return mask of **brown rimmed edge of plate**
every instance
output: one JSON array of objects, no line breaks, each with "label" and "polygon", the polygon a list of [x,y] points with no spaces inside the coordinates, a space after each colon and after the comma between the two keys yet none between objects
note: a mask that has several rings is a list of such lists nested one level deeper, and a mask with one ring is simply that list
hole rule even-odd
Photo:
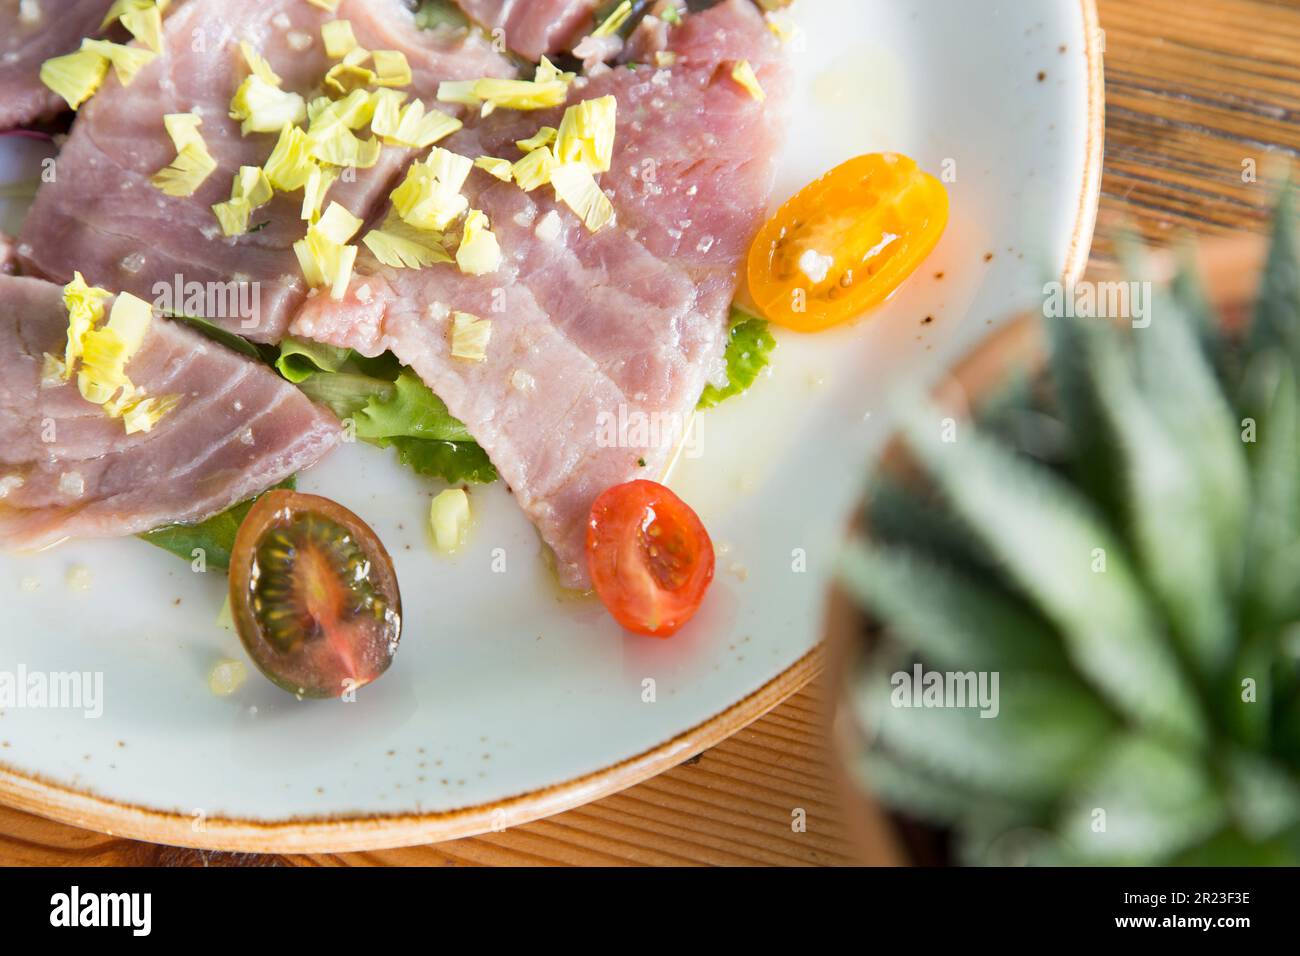
[{"label": "brown rimmed edge of plate", "polygon": [[[435,813],[286,819],[269,822],[216,817],[203,819],[122,803],[0,766],[0,803],[59,822],[120,837],[168,845],[225,851],[271,853],[332,853],[384,849],[446,841],[501,830],[557,814],[631,787],[679,764],[728,738],[801,690],[822,670],[824,654],[820,644],[754,692],[699,725],[645,752],[579,778],[490,803]],[[1103,160],[1105,127],[1103,41],[1096,0],[1080,0],[1089,86],[1084,175],[1077,215],[1063,271],[1064,282],[1078,281],[1086,268],[1095,227]]]}]

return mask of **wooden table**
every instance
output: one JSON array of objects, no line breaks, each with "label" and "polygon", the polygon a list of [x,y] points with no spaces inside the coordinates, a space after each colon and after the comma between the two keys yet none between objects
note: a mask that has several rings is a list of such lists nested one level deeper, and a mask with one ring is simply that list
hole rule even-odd
[{"label": "wooden table", "polygon": [[[501,833],[414,849],[325,857],[248,857],[171,849],[109,838],[0,808],[0,864],[173,864],[177,865],[368,864],[796,864],[893,863],[903,858],[891,829],[879,812],[859,806],[851,816],[856,839],[850,839],[823,731],[824,692],[819,681],[719,747],[648,782],[585,807]],[[1105,32],[1108,110],[1106,166],[1095,256],[1103,266],[1110,258],[1115,235],[1128,222],[1152,243],[1168,244],[1183,234],[1221,235],[1267,230],[1271,192],[1264,178],[1279,175],[1300,152],[1300,0],[1099,0]],[[794,832],[790,816],[796,807],[807,811],[807,832]],[[1242,180],[1253,161],[1258,182]]]}]

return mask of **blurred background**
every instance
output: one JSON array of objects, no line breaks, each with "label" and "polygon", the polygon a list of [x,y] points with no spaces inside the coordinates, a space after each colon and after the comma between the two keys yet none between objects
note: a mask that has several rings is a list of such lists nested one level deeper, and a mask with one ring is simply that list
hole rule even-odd
[{"label": "blurred background", "polygon": [[1274,210],[1300,144],[1300,5],[1228,0],[1101,2],[1106,44],[1107,136],[1101,214],[1085,292],[1122,295],[1116,323],[1028,315],[971,357],[903,430],[869,490],[846,565],[829,682],[835,693],[834,734],[855,804],[849,811],[864,862],[940,865],[1101,864],[1296,865],[1300,860],[1300,629],[1296,589],[1300,452],[1295,413],[1300,355],[1300,265],[1292,205]]},{"label": "blurred background", "polygon": [[[1184,277],[1168,306],[1196,334],[1143,350],[1125,341],[1077,342],[1077,353],[1093,358],[1072,368],[1087,395],[1090,374],[1125,392],[1129,417],[1099,402],[1067,413],[1053,386],[1072,369],[1047,365],[1041,316],[1014,324],[959,368],[937,403],[965,425],[970,410],[1015,455],[963,463],[971,469],[1046,469],[1053,493],[1064,485],[1093,523],[1059,531],[1091,543],[1079,566],[1030,586],[990,558],[1026,554],[1010,523],[991,516],[983,537],[968,534],[978,514],[945,519],[944,451],[898,445],[890,456],[891,489],[874,484],[859,527],[930,562],[908,566],[868,547],[854,553],[845,586],[830,601],[827,666],[808,687],[720,746],[635,788],[565,814],[502,832],[428,847],[324,857],[248,857],[151,846],[79,830],[0,807],[0,861],[9,864],[323,865],[630,864],[880,865],[1036,862],[1283,862],[1292,854],[1297,798],[1291,683],[1297,670],[1287,576],[1233,575],[1243,559],[1285,569],[1295,558],[1257,516],[1294,515],[1291,475],[1269,470],[1268,441],[1224,451],[1225,424],[1258,407],[1260,421],[1284,421],[1295,377],[1285,336],[1249,344],[1214,330],[1220,313],[1232,328],[1253,312],[1277,188],[1300,149],[1300,0],[1098,0],[1105,44],[1107,110],[1105,175],[1090,280],[1123,275],[1117,243],[1126,228],[1158,252],[1138,267],[1141,280],[1172,278],[1181,242],[1197,240],[1197,282]],[[928,669],[1001,673],[999,718],[946,722],[952,712],[890,707],[890,675]],[[1169,482],[1167,500],[1136,511],[1130,472],[1142,466],[1161,476],[1207,473],[1202,482]],[[881,581],[923,588],[932,618],[907,621],[906,608],[888,607]],[[1112,433],[1095,448],[1122,447],[1130,417],[1146,416],[1122,462],[1092,456],[1081,421]],[[1203,403],[1212,426],[1184,433],[1168,408],[1170,396]],[[1281,280],[1265,312],[1300,320]],[[1087,644],[1088,613],[1105,616],[1110,643]],[[1254,707],[1236,707],[1243,672],[1257,683]],[[1152,443],[1136,436],[1164,435],[1170,458],[1136,454]],[[1219,545],[1246,540],[1250,554],[1218,561]],[[943,610],[964,611],[963,628],[944,628]],[[1159,557],[1188,577],[1149,573]],[[1092,570],[1097,546],[1107,553],[1106,572]],[[807,828],[791,827],[792,807],[804,812]],[[1260,475],[1271,475],[1274,500],[1262,493]],[[941,639],[960,636],[959,654]]]}]

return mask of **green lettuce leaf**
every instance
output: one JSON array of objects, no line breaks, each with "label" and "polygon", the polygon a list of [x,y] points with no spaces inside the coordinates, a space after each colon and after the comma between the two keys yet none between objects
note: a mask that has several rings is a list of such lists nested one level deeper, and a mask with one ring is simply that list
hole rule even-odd
[{"label": "green lettuce leaf", "polygon": [[357,436],[364,440],[380,442],[399,437],[442,441],[469,442],[473,440],[464,424],[450,415],[444,403],[409,369],[403,369],[395,380],[393,393],[387,397],[374,396],[355,416]]},{"label": "green lettuce leaf", "polygon": [[452,484],[471,483],[489,484],[497,480],[498,474],[481,446],[471,441],[462,442],[395,437],[388,442],[397,449],[400,462],[420,474],[443,479]]},{"label": "green lettuce leaf", "polygon": [[[196,549],[202,550],[206,566],[225,571],[229,568],[235,537],[242,522],[259,496],[256,496],[200,523],[190,525],[173,524],[139,535],[141,539],[188,561],[194,560]],[[274,488],[292,490],[296,483],[293,476]]]},{"label": "green lettuce leaf", "polygon": [[442,478],[453,484],[465,482],[490,483],[498,477],[482,447],[475,443],[464,424],[450,414],[445,404],[408,368],[403,367],[390,352],[372,360],[350,350],[287,338],[282,344],[276,369],[312,399],[330,408],[342,419],[352,419],[357,438],[380,447],[397,447],[400,462],[425,476]]},{"label": "green lettuce leaf", "polygon": [[173,320],[189,327],[206,337],[232,350],[262,362],[267,362],[275,355],[274,346],[260,346],[203,318],[173,313],[165,313]]},{"label": "green lettuce leaf", "polygon": [[274,366],[284,378],[295,384],[300,384],[318,371],[339,372],[353,354],[352,350],[288,337],[281,343],[279,357]]},{"label": "green lettuce leaf", "polygon": [[433,30],[444,26],[456,28],[463,28],[469,26],[469,19],[449,0],[423,0],[415,14],[415,21],[418,28],[425,30]]},{"label": "green lettuce leaf", "polygon": [[727,386],[720,387],[710,384],[705,388],[698,406],[702,409],[710,408],[729,398],[742,394],[750,388],[764,368],[768,366],[776,341],[770,332],[766,321],[733,306],[731,314],[730,336],[725,354],[728,377]]}]

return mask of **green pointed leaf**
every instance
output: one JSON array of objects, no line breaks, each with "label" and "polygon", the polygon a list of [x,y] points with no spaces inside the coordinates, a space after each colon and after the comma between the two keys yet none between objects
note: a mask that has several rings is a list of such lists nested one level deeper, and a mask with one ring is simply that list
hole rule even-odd
[{"label": "green pointed leaf", "polygon": [[857,712],[861,725],[876,734],[878,742],[921,772],[952,779],[963,786],[1027,803],[1048,798],[1070,785],[1079,767],[1109,736],[1116,725],[1111,715],[1073,681],[1040,674],[988,674],[984,688],[995,702],[994,708],[964,707],[898,706],[912,699],[917,664],[892,671],[878,665],[856,688]]},{"label": "green pointed leaf", "polygon": [[[1046,469],[1026,463],[967,429],[956,441],[944,442],[940,415],[919,413],[909,415],[905,428],[909,443],[928,467],[955,508],[1022,589],[1059,628],[1074,665],[1124,713],[1141,723],[1196,740],[1205,737],[1204,719],[1187,677],[1161,634],[1159,622],[1147,602],[1121,544],[1090,504]],[[1094,570],[1102,557],[1105,570]]]},{"label": "green pointed leaf", "polygon": [[1288,185],[1281,194],[1274,215],[1273,240],[1266,263],[1250,335],[1250,351],[1255,354],[1277,348],[1288,356],[1295,367],[1300,368],[1300,289],[1300,247],[1297,243],[1293,189]]},{"label": "green pointed leaf", "polygon": [[1072,452],[1071,476],[1096,504],[1099,511],[1119,521],[1123,514],[1123,502],[1113,477],[1117,472],[1117,454],[1113,446],[1087,362],[1090,336],[1099,334],[1086,324],[1097,320],[1058,318],[1044,322],[1049,344],[1051,378],[1060,415],[1067,428]]},{"label": "green pointed leaf", "polygon": [[941,779],[921,773],[910,764],[899,760],[880,750],[873,750],[855,761],[851,768],[855,780],[884,802],[913,818],[943,825],[952,825],[984,809],[989,810],[998,804],[995,800],[965,788],[951,779]]},{"label": "green pointed leaf", "polygon": [[[1126,356],[1114,345],[1116,338],[1095,341],[1091,362],[1098,393],[1103,396],[1103,408],[1123,455],[1119,477],[1127,490],[1133,535],[1146,578],[1151,582],[1201,674],[1219,672],[1231,653],[1234,634],[1220,560],[1224,547],[1212,517],[1217,505],[1240,511],[1240,502],[1216,502],[1200,462],[1189,459],[1187,443],[1179,442],[1136,384]],[[1235,555],[1242,530],[1237,526],[1231,549]],[[1240,455],[1240,442],[1230,453]],[[1139,336],[1152,331],[1148,329],[1134,332]],[[1170,360],[1176,360],[1177,350],[1173,348]]]},{"label": "green pointed leaf", "polygon": [[1227,762],[1227,774],[1229,786],[1229,799],[1235,819],[1246,836],[1255,840],[1268,839],[1300,823],[1300,782],[1289,770],[1259,755],[1241,751],[1232,751]]},{"label": "green pointed leaf", "polygon": [[1266,404],[1253,422],[1255,435],[1253,462],[1255,499],[1244,580],[1257,624],[1276,626],[1292,619],[1300,610],[1300,588],[1296,587],[1300,570],[1300,409],[1297,402],[1297,381],[1295,369],[1274,352],[1252,361],[1249,371],[1254,390]]},{"label": "green pointed leaf", "polygon": [[1249,839],[1236,830],[1226,829],[1200,845],[1193,847],[1173,860],[1171,865],[1181,867],[1300,867],[1300,839],[1293,833],[1263,842],[1257,842]]},{"label": "green pointed leaf", "polygon": [[875,482],[867,497],[866,510],[866,523],[872,538],[883,543],[898,543],[924,556],[978,576],[997,576],[998,570],[980,544],[965,526],[958,521],[936,493],[923,493],[920,481],[914,479],[909,488],[905,488],[895,479],[882,477]]},{"label": "green pointed leaf", "polygon": [[1226,820],[1226,809],[1197,753],[1147,737],[1127,737],[1120,740],[1092,767],[1061,815],[1058,831],[1069,848],[1082,862],[1104,864],[1158,864],[1218,832]]},{"label": "green pointed leaf", "polygon": [[859,541],[850,544],[841,562],[841,578],[854,595],[901,640],[935,666],[979,670],[1048,670],[1063,672],[1067,665],[1054,633],[1044,620],[993,587],[983,586],[944,566],[895,547],[879,547]]},{"label": "green pointed leaf", "polygon": [[1229,382],[1227,356],[1229,351],[1222,331],[1221,318],[1215,306],[1211,302],[1196,266],[1194,247],[1189,243],[1182,243],[1178,249],[1176,271],[1169,293],[1178,307],[1189,319],[1201,348],[1202,354],[1220,382]]}]

